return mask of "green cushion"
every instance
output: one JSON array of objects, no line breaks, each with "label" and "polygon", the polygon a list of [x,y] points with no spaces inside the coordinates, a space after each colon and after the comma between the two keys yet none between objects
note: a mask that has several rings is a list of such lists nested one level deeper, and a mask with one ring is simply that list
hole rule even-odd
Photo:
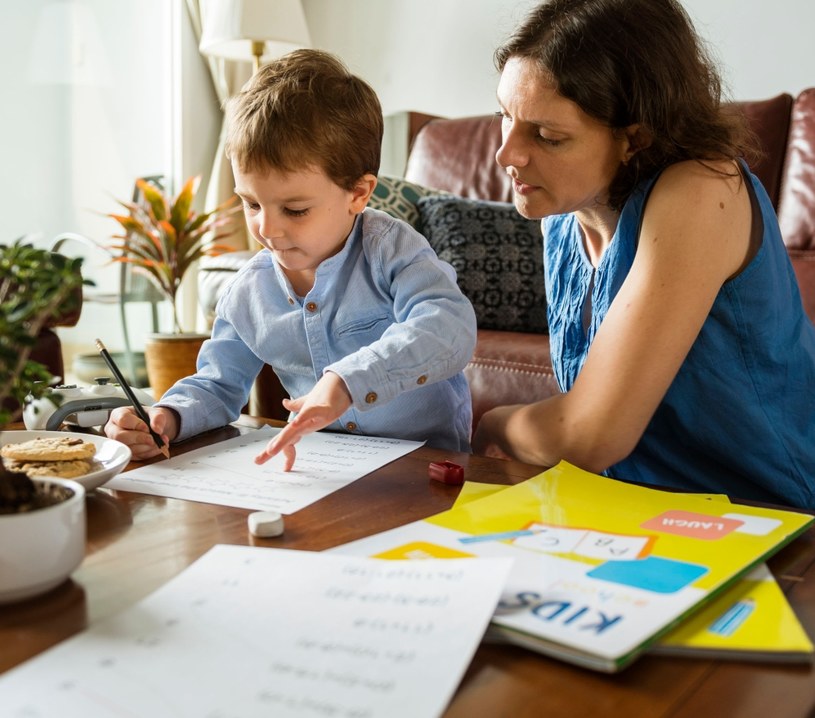
[{"label": "green cushion", "polygon": [[432,195],[437,196],[450,194],[443,191],[427,188],[400,178],[381,174],[378,178],[378,183],[368,204],[369,207],[383,211],[410,224],[415,228],[420,229],[420,216],[417,205],[420,198]]}]

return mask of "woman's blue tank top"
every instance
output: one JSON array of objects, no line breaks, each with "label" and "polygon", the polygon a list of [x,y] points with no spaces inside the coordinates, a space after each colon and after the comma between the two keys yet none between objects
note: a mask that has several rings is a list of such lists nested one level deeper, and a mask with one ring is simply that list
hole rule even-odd
[{"label": "woman's blue tank top", "polygon": [[[759,181],[743,166],[753,188],[753,222],[764,221],[759,250],[743,271],[723,285],[694,344],[632,454],[604,472],[610,477],[695,491],[724,493],[733,497],[815,509],[815,328],[804,312],[796,280],[770,199]],[[585,360],[594,337],[633,263],[644,206],[656,177],[640,185],[624,206],[615,235],[596,269],[588,262],[579,225],[572,214],[547,218],[544,223],[545,274],[552,359],[557,380],[563,392],[570,389]]]}]

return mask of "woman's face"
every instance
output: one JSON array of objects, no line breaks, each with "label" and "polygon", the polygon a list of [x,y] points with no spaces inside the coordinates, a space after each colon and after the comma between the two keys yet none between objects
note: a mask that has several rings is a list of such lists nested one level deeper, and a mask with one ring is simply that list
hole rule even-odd
[{"label": "woman's face", "polygon": [[551,215],[604,207],[610,184],[622,162],[630,156],[630,144],[625,132],[616,132],[583,112],[575,103],[558,94],[550,77],[531,60],[524,58],[511,58],[506,64],[501,76],[497,92],[502,118],[502,145],[496,154],[496,160],[512,178],[515,206],[524,217],[536,219]]}]

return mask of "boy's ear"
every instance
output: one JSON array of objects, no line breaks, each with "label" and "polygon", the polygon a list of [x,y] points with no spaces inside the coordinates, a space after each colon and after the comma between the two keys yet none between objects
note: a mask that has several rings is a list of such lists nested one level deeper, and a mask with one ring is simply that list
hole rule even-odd
[{"label": "boy's ear", "polygon": [[351,209],[353,213],[358,214],[364,210],[377,184],[377,177],[372,174],[364,174],[357,182],[352,190]]}]

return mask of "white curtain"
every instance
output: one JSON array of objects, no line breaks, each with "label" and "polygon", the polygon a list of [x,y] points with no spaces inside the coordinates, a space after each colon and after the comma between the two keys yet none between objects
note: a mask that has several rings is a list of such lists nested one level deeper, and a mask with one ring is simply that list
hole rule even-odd
[{"label": "white curtain", "polygon": [[[250,62],[237,62],[209,56],[204,58],[207,62],[215,91],[219,102],[222,106],[227,99],[241,88],[251,77],[252,67]],[[231,197],[234,192],[234,177],[224,151],[225,141],[225,124],[222,120],[220,136],[208,182],[205,206],[209,211]],[[196,39],[200,41],[203,26],[207,22],[201,0],[186,0],[186,4]],[[252,249],[254,244],[249,238],[244,225],[240,222],[240,229],[224,242],[238,249]]]}]

